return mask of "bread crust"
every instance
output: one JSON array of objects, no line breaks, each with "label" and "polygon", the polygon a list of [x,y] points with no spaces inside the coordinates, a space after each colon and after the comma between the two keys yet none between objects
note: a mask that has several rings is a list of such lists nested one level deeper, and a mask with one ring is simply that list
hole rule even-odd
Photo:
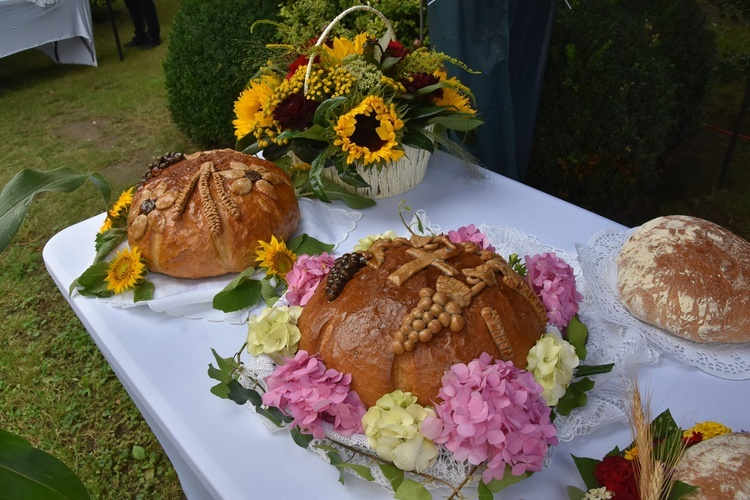
[{"label": "bread crust", "polygon": [[[352,375],[352,387],[367,406],[373,406],[380,397],[397,389],[414,393],[422,406],[436,402],[443,373],[456,363],[468,363],[485,352],[498,359],[513,361],[516,366],[525,368],[528,351],[544,332],[546,321],[543,305],[517,274],[508,267],[484,276],[493,283],[479,290],[461,312],[466,326],[456,333],[449,327],[442,328],[426,342],[419,341],[411,351],[395,354],[393,348],[395,336],[421,299],[420,291],[426,288],[439,289],[438,281],[450,281],[442,268],[435,265],[427,265],[398,284],[393,277],[415,261],[415,245],[421,245],[402,238],[384,251],[380,257],[374,257],[370,249],[368,264],[357,271],[334,300],[327,301],[326,292],[331,275],[318,288],[304,309],[298,323],[302,336],[299,347],[313,354],[318,354],[327,366]],[[471,287],[475,286],[466,275],[468,270],[479,269],[491,258],[505,260],[491,252],[477,252],[474,244],[473,252],[461,251],[456,254],[443,261],[459,273],[451,277]],[[380,240],[372,246],[380,245],[385,240]]]},{"label": "bread crust", "polygon": [[293,235],[299,222],[300,212],[293,185],[284,171],[268,161],[228,149],[194,153],[165,168],[150,171],[148,177],[136,190],[128,217],[128,239],[130,246],[140,248],[150,270],[181,278],[203,278],[241,271],[254,265],[256,249],[259,241],[269,241],[272,235],[285,240]]},{"label": "bread crust", "polygon": [[677,336],[701,343],[738,343],[750,341],[750,243],[717,224],[694,217],[675,215],[656,218],[641,226],[624,244],[617,260],[619,295],[624,304],[634,316]]},{"label": "bread crust", "polygon": [[683,497],[690,500],[704,500],[722,499],[726,500],[750,498],[750,433],[734,433],[714,437],[691,446],[685,452],[681,460],[676,466],[674,478],[699,488],[693,492]]}]

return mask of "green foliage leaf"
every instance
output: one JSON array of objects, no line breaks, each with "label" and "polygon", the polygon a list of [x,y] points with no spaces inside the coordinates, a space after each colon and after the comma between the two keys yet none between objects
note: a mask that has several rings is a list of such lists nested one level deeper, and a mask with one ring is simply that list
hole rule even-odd
[{"label": "green foliage leaf", "polygon": [[235,371],[238,366],[238,363],[233,356],[228,358],[224,358],[220,357],[213,347],[211,350],[216,361],[216,367],[211,363],[208,367],[208,376],[213,379],[220,382],[209,390],[211,393],[223,399],[228,399],[230,390],[229,383],[233,379]]},{"label": "green foliage leaf", "polygon": [[236,141],[234,150],[241,151],[244,153],[253,155],[258,153],[261,149],[258,143],[253,134],[249,133],[244,136]]},{"label": "green foliage leaf", "polygon": [[346,101],[346,97],[340,96],[323,101],[318,107],[313,117],[313,123],[322,129],[329,125],[328,121],[331,112],[332,112],[337,108],[343,105]]},{"label": "green foliage leaf", "polygon": [[567,341],[572,344],[575,349],[576,354],[580,360],[585,360],[586,356],[587,356],[586,345],[588,337],[588,330],[585,324],[580,321],[578,315],[574,315],[570,320],[566,331]]},{"label": "green foliage leaf", "polygon": [[356,209],[362,209],[370,207],[376,204],[374,200],[370,198],[350,191],[343,187],[338,185],[327,179],[320,178],[321,188],[325,194],[326,200],[320,200],[324,201],[342,200],[348,207]]},{"label": "green foliage leaf", "polygon": [[587,492],[582,490],[579,488],[571,486],[567,486],[568,498],[570,500],[583,500]]},{"label": "green foliage leaf", "polygon": [[327,192],[324,188],[324,183],[322,176],[323,168],[325,168],[326,159],[322,153],[315,158],[311,164],[311,167],[309,175],[309,182],[312,190],[316,197],[324,202],[329,202],[331,201],[327,194]]},{"label": "green foliage leaf", "polygon": [[461,132],[467,132],[474,129],[483,123],[483,121],[467,113],[457,113],[447,116],[436,116],[429,119],[429,123],[436,123],[448,129]]},{"label": "green foliage leaf", "polygon": [[528,471],[518,476],[513,475],[511,472],[511,466],[506,465],[503,477],[501,480],[493,479],[485,486],[494,494],[511,485],[519,482],[525,479],[531,475]]},{"label": "green foliage leaf", "polygon": [[146,454],[144,448],[138,445],[134,445],[132,448],[132,454],[135,459],[139,460],[143,460],[146,458]]},{"label": "green foliage leaf", "polygon": [[134,302],[147,301],[153,299],[155,287],[153,283],[146,280],[145,279],[134,288]]},{"label": "green foliage leaf", "polygon": [[256,269],[251,267],[243,271],[237,276],[218,293],[213,297],[213,308],[226,312],[231,312],[241,310],[256,305],[261,297],[261,285],[259,281],[250,278],[257,273]]},{"label": "green foliage leaf", "polygon": [[689,494],[698,489],[698,487],[689,484],[678,480],[675,480],[672,485],[672,488],[669,495],[668,500],[677,500]]},{"label": "green foliage leaf", "polygon": [[615,364],[611,363],[610,364],[596,365],[580,365],[576,368],[575,372],[574,377],[581,377],[590,376],[598,374],[607,373],[611,371]]},{"label": "green foliage leaf", "polygon": [[99,262],[105,259],[108,254],[116,249],[127,237],[127,230],[124,228],[113,228],[103,233],[97,233],[95,240],[95,247],[96,253],[94,262]]},{"label": "green foliage leaf", "polygon": [[236,379],[232,379],[227,382],[227,386],[229,390],[228,394],[228,398],[239,405],[243,405],[250,401],[255,407],[263,403],[260,396],[256,391],[243,387]]},{"label": "green foliage leaf", "polygon": [[662,439],[670,435],[682,432],[674,420],[668,408],[654,419],[650,425],[651,427],[651,432],[654,439]]},{"label": "green foliage leaf", "polygon": [[396,492],[404,480],[404,471],[392,464],[386,463],[378,463],[379,467],[381,471],[385,477],[389,482],[393,490]]},{"label": "green foliage leaf", "polygon": [[298,427],[294,427],[290,429],[290,434],[294,442],[299,446],[306,449],[308,448],[310,444],[315,438],[311,435],[302,433]]},{"label": "green foliage leaf", "polygon": [[113,295],[112,291],[106,289],[107,284],[104,279],[106,278],[109,264],[103,261],[92,265],[83,272],[71,285],[70,293],[76,285],[82,287],[84,291],[92,295],[103,297],[107,297]]},{"label": "green foliage leaf", "polygon": [[68,193],[76,190],[87,181],[91,181],[98,189],[107,208],[111,194],[110,186],[104,177],[99,173],[81,174],[67,167],[62,167],[48,171],[40,171],[25,169],[16,174],[4,187],[0,193],[0,253],[8,246],[19,230],[35,195],[42,192],[63,192]]},{"label": "green foliage leaf", "polygon": [[324,252],[330,252],[334,249],[335,245],[322,242],[319,240],[306,234],[302,234],[286,242],[287,243],[288,248],[298,255],[302,254],[313,255],[318,255]]},{"label": "green foliage leaf", "polygon": [[421,484],[415,481],[408,479],[404,479],[400,486],[395,492],[394,498],[397,500],[431,500],[432,496],[426,488]]},{"label": "green foliage leaf", "polygon": [[272,308],[286,289],[286,284],[282,281],[278,286],[273,283],[271,278],[267,277],[260,281],[261,290],[261,294],[267,306]]},{"label": "green foliage leaf", "polygon": [[434,144],[432,140],[419,129],[410,129],[404,135],[402,140],[403,144],[411,146],[420,149],[426,150],[430,152],[434,152]]},{"label": "green foliage leaf", "polygon": [[319,447],[319,448],[328,450],[327,456],[331,464],[335,466],[339,471],[339,482],[344,485],[344,473],[346,469],[351,470],[358,474],[361,478],[371,482],[375,480],[369,468],[363,465],[353,464],[342,461],[340,454],[337,449],[330,447]]},{"label": "green foliage leaf", "polygon": [[89,499],[90,495],[83,483],[70,468],[53,456],[32,446],[28,441],[16,435],[0,429],[0,483],[5,494],[9,494],[11,498],[39,498],[59,500],[68,499]]},{"label": "green foliage leaf", "polygon": [[598,483],[594,474],[595,467],[600,463],[600,460],[584,457],[578,457],[574,455],[571,455],[584,483],[588,489],[596,488],[598,487]]}]

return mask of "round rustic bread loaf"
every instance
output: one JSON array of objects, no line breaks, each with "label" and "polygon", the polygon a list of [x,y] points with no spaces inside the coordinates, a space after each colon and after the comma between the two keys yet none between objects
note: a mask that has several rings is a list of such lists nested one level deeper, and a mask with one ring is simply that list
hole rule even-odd
[{"label": "round rustic bread loaf", "polygon": [[738,343],[750,341],[750,243],[717,224],[693,217],[675,215],[656,218],[640,227],[624,244],[617,260],[619,294],[624,304],[635,317],[678,336],[701,343],[718,342]]},{"label": "round rustic bread loaf", "polygon": [[480,249],[475,243],[452,244],[446,236],[415,237],[377,240],[366,252],[349,254],[337,259],[335,266],[304,308],[298,322],[301,333],[300,349],[319,355],[327,367],[352,374],[352,387],[366,405],[371,406],[383,395],[397,389],[413,393],[422,405],[432,404],[437,398],[442,376],[453,364],[469,362],[486,352],[497,359],[510,360],[518,367],[525,368],[527,353],[545,331],[546,317],[544,307],[522,278],[496,253]]},{"label": "round rustic bread loaf", "polygon": [[300,217],[299,207],[292,183],[284,171],[268,161],[228,149],[194,153],[190,155],[170,154],[153,163],[136,190],[128,217],[128,240],[131,247],[138,246],[150,270],[181,278],[201,278],[241,271],[253,265],[259,240],[268,241],[273,235],[280,239],[287,239],[295,233]]},{"label": "round rustic bread loaf", "polygon": [[737,500],[750,498],[750,433],[735,433],[715,437],[701,442],[688,448],[675,469],[674,479],[696,486],[699,489],[681,498],[688,500]]}]

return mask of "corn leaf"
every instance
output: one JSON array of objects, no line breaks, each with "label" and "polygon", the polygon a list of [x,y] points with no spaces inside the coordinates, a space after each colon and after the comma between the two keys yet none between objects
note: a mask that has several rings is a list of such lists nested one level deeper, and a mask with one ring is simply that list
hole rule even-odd
[{"label": "corn leaf", "polygon": [[90,181],[98,188],[105,202],[105,209],[109,205],[111,190],[109,185],[105,178],[99,173],[81,174],[67,167],[62,167],[48,171],[40,171],[25,169],[16,174],[4,187],[0,194],[0,253],[8,246],[19,230],[35,195],[42,192],[72,192],[82,186],[86,181]]}]

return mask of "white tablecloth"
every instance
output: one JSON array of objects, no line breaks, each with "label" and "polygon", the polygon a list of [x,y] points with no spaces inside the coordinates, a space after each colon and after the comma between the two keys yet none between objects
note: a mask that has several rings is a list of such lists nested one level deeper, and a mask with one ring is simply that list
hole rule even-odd
[{"label": "white tablecloth", "polygon": [[37,0],[36,2],[27,0],[0,0],[0,58],[25,50],[35,48],[41,51],[58,63],[79,64],[97,66],[89,0]]},{"label": "white tablecloth", "polygon": [[[208,391],[215,382],[206,375],[207,366],[214,361],[211,348],[226,357],[236,352],[247,334],[244,326],[172,317],[143,308],[121,309],[76,295],[68,300],[126,388],[172,460],[189,499],[292,498],[336,499],[393,498],[373,484],[348,476],[344,487],[338,481],[338,470],[294,444],[287,433],[268,434],[249,409],[215,397]],[[398,204],[403,199],[414,210],[425,209],[431,220],[446,230],[470,224],[510,225],[538,238],[542,242],[574,254],[576,244],[586,243],[593,234],[604,228],[624,229],[614,222],[488,171],[481,179],[451,157],[440,153],[433,155],[424,183],[404,195],[378,201],[378,206],[363,210],[364,217],[340,248],[350,248],[361,237],[391,229],[399,231]],[[748,427],[750,381],[722,380],[663,356],[657,364],[636,366],[642,391],[650,393],[654,416],[669,407],[678,424],[687,427],[704,420],[718,420],[737,430]],[[498,498],[531,499],[567,498],[566,485],[584,486],[569,454],[599,458],[614,447],[627,445],[630,441],[628,425],[610,425],[554,448],[551,466],[527,480],[507,488]],[[48,270],[66,297],[69,284],[92,262],[94,235],[100,226],[98,216],[61,231],[45,246],[44,257]]]}]

